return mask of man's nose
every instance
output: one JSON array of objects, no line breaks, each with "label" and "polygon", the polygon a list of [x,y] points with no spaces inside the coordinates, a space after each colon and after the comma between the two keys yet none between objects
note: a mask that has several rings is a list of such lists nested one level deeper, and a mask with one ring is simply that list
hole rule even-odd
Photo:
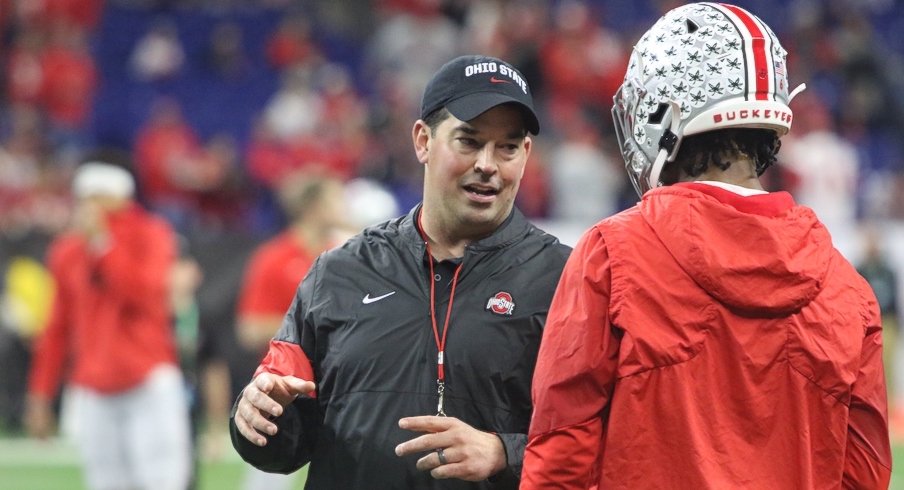
[{"label": "man's nose", "polygon": [[499,169],[496,160],[495,146],[491,144],[486,144],[481,150],[477,156],[474,166],[475,170],[483,174],[493,175]]}]

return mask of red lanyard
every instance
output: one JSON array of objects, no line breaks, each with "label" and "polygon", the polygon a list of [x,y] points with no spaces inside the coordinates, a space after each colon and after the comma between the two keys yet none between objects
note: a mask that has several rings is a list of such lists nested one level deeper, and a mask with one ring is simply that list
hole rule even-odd
[{"label": "red lanyard", "polygon": [[449,301],[444,322],[442,338],[440,338],[439,331],[436,319],[435,306],[435,275],[433,261],[429,245],[425,243],[427,246],[427,251],[430,270],[431,321],[438,352],[437,365],[438,363],[438,382],[444,381],[444,352],[446,343],[446,339],[450,326],[449,322],[453,305],[458,276],[463,264],[458,264],[454,273],[451,288]]},{"label": "red lanyard", "polygon": [[430,272],[430,313],[435,342],[438,350],[437,359],[437,386],[438,400],[437,415],[445,416],[444,407],[444,367],[446,338],[450,327],[450,318],[453,305],[458,276],[462,268],[462,263],[459,263],[455,270],[452,281],[449,300],[444,323],[442,337],[440,337],[439,331],[436,319],[435,304],[435,276],[433,260],[428,240],[421,226],[421,234],[426,247],[426,251]]}]

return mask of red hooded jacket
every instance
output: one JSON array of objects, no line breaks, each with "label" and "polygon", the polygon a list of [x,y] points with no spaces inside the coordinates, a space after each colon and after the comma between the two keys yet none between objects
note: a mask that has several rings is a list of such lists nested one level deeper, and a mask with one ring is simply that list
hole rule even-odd
[{"label": "red hooded jacket", "polygon": [[57,285],[49,323],[36,346],[29,381],[29,392],[51,400],[64,377],[73,383],[104,393],[118,393],[137,386],[156,365],[177,363],[168,292],[169,275],[176,256],[176,243],[173,231],[166,222],[134,205],[108,215],[110,246],[102,255],[95,255],[80,234],[64,234],[53,243],[48,255],[48,265]]},{"label": "red hooded jacket", "polygon": [[833,247],[830,236],[810,209],[796,205],[786,192],[745,197],[704,183],[674,185],[647,192],[640,205],[598,223],[583,236],[566,266],[549,313],[532,387],[534,410],[520,488],[584,489],[589,488],[759,489],[888,488],[891,467],[880,320],[876,300],[867,283]]}]

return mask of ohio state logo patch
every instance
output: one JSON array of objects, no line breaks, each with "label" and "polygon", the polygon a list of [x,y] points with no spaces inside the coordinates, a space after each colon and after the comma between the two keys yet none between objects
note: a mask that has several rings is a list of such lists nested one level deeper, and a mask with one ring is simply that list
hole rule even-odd
[{"label": "ohio state logo patch", "polygon": [[504,292],[499,292],[487,301],[486,309],[500,315],[511,315],[515,306],[511,294]]}]

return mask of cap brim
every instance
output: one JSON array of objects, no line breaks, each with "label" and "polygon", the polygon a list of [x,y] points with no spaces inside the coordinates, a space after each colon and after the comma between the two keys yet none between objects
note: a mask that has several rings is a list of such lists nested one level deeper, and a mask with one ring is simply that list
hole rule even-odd
[{"label": "cap brim", "polygon": [[507,103],[514,103],[523,109],[527,130],[536,136],[539,132],[539,122],[537,117],[532,108],[521,101],[508,95],[495,92],[476,92],[446,103],[446,107],[449,112],[457,118],[463,121],[469,121],[477,117],[488,110],[499,105]]}]

